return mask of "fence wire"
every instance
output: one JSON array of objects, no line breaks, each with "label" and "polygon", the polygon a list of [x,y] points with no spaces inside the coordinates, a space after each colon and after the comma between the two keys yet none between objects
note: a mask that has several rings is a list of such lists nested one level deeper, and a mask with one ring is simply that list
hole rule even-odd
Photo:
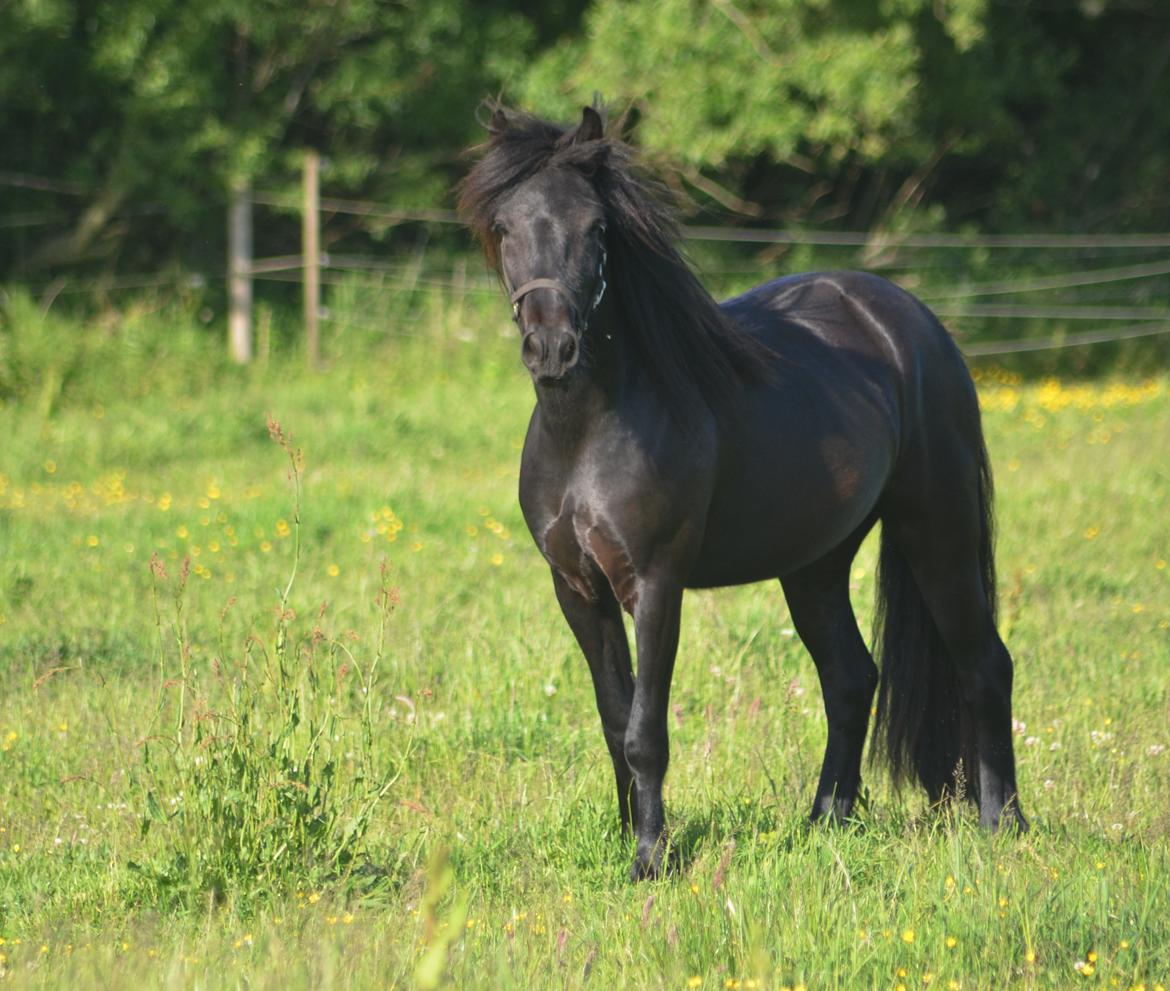
[{"label": "fence wire", "polygon": [[[1076,252],[1081,259],[1137,251],[1162,253],[1170,247],[1170,233],[1084,234],[980,234],[786,230],[683,225],[682,236],[690,242],[748,246],[863,248],[862,266],[884,271],[906,284],[943,319],[1105,321],[1111,325],[1076,333],[964,343],[961,349],[969,356],[997,355],[1094,345],[1170,333],[1170,306],[1155,304],[1170,299],[1170,292],[1155,280],[1170,277],[1170,258],[1164,256],[1129,264],[1069,269],[1055,274],[988,281],[958,281],[946,286],[918,285],[917,273],[955,268],[945,257],[957,251],[1009,250]],[[429,269],[422,263],[425,248],[414,259],[400,260],[353,254],[323,254],[319,260],[322,285],[359,287],[390,294],[410,294],[426,288],[459,298],[500,293],[499,283],[489,272],[469,273],[463,265],[448,271]],[[46,300],[61,294],[98,294],[152,288],[198,289],[224,276],[185,272],[142,272],[73,282],[57,278],[36,290]],[[351,215],[383,224],[453,225],[462,223],[453,211],[438,209],[393,209],[367,200],[321,197],[320,215]],[[304,262],[300,254],[253,260],[250,271],[252,279],[300,284]],[[1126,285],[1128,293],[1104,293],[1125,299],[1125,306],[1109,300],[1061,299],[1038,302],[982,302],[988,297],[1039,294]],[[759,264],[715,264],[702,273],[717,280],[757,281],[767,276]],[[252,203],[285,212],[301,212],[300,195],[274,191],[253,192]],[[0,217],[0,229],[55,223],[59,218],[50,212],[26,213]],[[7,184],[49,183],[53,181],[2,173]],[[378,326],[346,317],[357,328],[376,330]],[[140,213],[157,212],[157,204],[148,204]],[[890,253],[912,251],[907,260]],[[339,319],[325,311],[323,317],[338,324]]]}]

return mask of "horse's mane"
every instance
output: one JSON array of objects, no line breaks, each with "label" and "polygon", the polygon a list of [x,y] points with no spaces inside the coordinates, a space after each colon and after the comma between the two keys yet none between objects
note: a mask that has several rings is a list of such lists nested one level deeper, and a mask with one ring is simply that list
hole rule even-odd
[{"label": "horse's mane", "polygon": [[761,342],[734,325],[700,283],[677,247],[679,232],[672,212],[665,206],[666,188],[639,170],[632,147],[611,136],[577,141],[582,124],[567,129],[525,113],[493,107],[489,141],[478,150],[480,157],[459,187],[459,210],[482,245],[489,264],[499,273],[500,261],[491,226],[502,199],[518,184],[545,168],[574,168],[590,179],[606,214],[608,262],[606,276],[622,310],[621,332],[629,337],[641,364],[673,410],[686,416],[698,399],[718,414],[746,383],[766,378],[774,354]]}]

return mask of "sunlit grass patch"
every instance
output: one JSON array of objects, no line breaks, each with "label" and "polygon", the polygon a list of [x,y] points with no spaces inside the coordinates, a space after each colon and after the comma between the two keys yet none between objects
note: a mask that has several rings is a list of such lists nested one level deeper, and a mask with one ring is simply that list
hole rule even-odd
[{"label": "sunlit grass patch", "polygon": [[[1017,661],[1014,738],[1030,835],[985,837],[966,810],[941,814],[871,769],[856,824],[813,830],[806,821],[826,731],[818,684],[774,583],[687,596],[672,700],[668,814],[682,875],[632,888],[588,672],[556,609],[546,567],[527,536],[515,499],[518,449],[532,398],[508,339],[466,343],[420,340],[316,378],[281,370],[205,387],[197,397],[121,402],[111,381],[100,403],[57,404],[48,420],[27,404],[0,409],[6,445],[0,488],[0,967],[11,982],[60,986],[843,988],[1164,987],[1170,979],[1170,733],[1166,730],[1170,581],[1162,449],[1170,430],[1166,377],[1115,383],[987,381],[984,419],[997,478],[1002,629]],[[366,818],[358,855],[331,859],[377,773],[401,774]],[[287,460],[268,439],[265,414],[275,414],[306,454],[299,515]],[[874,553],[865,546],[850,577],[862,630],[870,626]],[[313,775],[335,762],[326,804],[292,807],[307,758]],[[383,626],[386,585],[400,598]]]}]

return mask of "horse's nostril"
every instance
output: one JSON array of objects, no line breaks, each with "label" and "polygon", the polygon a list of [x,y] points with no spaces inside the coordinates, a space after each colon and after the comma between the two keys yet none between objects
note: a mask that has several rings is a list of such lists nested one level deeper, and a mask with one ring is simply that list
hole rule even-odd
[{"label": "horse's nostril", "polygon": [[524,336],[522,343],[522,357],[526,360],[536,361],[541,358],[544,350],[537,335],[532,332]]},{"label": "horse's nostril", "polygon": [[560,349],[560,356],[562,363],[567,365],[573,361],[577,353],[577,345],[576,340],[570,336],[563,339]]}]

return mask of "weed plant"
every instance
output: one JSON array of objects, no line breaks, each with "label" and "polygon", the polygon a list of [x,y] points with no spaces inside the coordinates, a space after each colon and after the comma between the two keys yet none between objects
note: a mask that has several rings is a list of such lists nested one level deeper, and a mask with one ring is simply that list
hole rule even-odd
[{"label": "weed plant", "polygon": [[[136,778],[143,837],[153,828],[164,833],[166,849],[156,866],[127,865],[144,874],[155,889],[151,899],[187,905],[244,895],[246,900],[291,890],[351,883],[356,876],[368,882],[392,877],[392,867],[371,864],[363,845],[374,815],[401,776],[411,753],[412,723],[392,759],[375,753],[373,699],[377,696],[388,622],[398,597],[383,566],[376,599],[379,626],[373,655],[363,661],[352,649],[353,639],[326,634],[324,605],[306,630],[289,603],[301,559],[303,457],[276,420],[268,419],[268,432],[287,457],[293,492],[291,573],[276,597],[274,626],[270,637],[250,634],[237,654],[225,635],[223,621],[236,600],[230,598],[220,617],[218,650],[203,673],[193,667],[184,601],[190,592],[190,557],[184,557],[173,581],[157,553],[151,558],[152,592],[159,643],[159,687],[154,719],[142,744],[142,762]],[[171,616],[165,622],[159,595],[170,600]],[[178,678],[167,678],[171,655],[178,662]]]}]

